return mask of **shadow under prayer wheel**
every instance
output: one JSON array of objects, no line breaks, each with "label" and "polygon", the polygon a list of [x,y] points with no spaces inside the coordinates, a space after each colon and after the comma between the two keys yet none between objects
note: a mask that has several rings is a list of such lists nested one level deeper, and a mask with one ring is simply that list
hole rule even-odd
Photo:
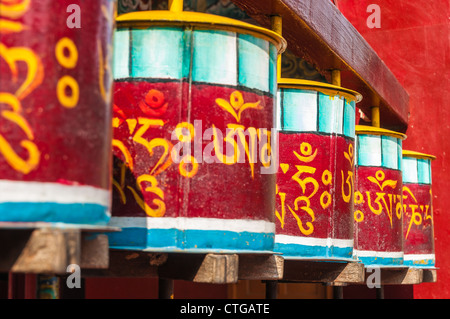
[{"label": "shadow under prayer wheel", "polygon": [[277,177],[276,202],[276,222],[275,251],[283,254],[284,258],[303,259],[353,260],[353,204],[354,180],[355,104],[361,100],[361,95],[351,90],[324,83],[291,79],[280,79],[278,83],[278,109],[279,167]]},{"label": "shadow under prayer wheel", "polygon": [[193,12],[149,11],[124,14],[118,17],[115,38],[114,77],[114,175],[113,214],[111,225],[121,227],[123,232],[110,234],[110,247],[119,249],[204,252],[231,251],[267,252],[273,250],[275,229],[274,218],[275,169],[271,170],[272,146],[271,129],[274,125],[277,55],[285,48],[285,41],[272,31],[227,18]]},{"label": "shadow under prayer wheel", "polygon": [[403,180],[403,208],[404,212],[403,217],[404,253],[404,264],[413,267],[418,267],[431,268],[435,266],[434,233],[433,211],[432,200],[432,184],[431,161],[437,158],[433,157],[435,156],[412,151],[403,150],[402,170]]},{"label": "shadow under prayer wheel", "polygon": [[368,126],[362,126],[356,125],[356,156],[354,226],[354,235],[355,245],[354,256],[366,265],[389,266],[403,265],[403,217],[402,194],[402,141],[407,137],[403,134],[384,129]]},{"label": "shadow under prayer wheel", "polygon": [[111,198],[112,80],[112,40],[114,24],[114,3],[109,0],[83,1],[81,5],[70,5],[64,1],[44,0],[0,0],[0,222],[40,222],[97,225],[106,225],[110,220]]}]

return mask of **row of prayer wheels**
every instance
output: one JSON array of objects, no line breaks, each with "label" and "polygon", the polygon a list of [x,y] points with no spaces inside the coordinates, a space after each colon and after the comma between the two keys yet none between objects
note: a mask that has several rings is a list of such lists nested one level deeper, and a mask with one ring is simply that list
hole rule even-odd
[{"label": "row of prayer wheels", "polygon": [[83,28],[77,29],[66,28],[66,17],[55,15],[50,19],[40,19],[45,4],[64,13],[62,4],[47,0],[24,1],[21,7],[0,1],[5,8],[0,15],[8,21],[0,41],[0,177],[0,222],[40,222],[121,227],[122,231],[109,234],[110,247],[116,249],[179,252],[210,252],[281,253],[285,258],[352,261],[357,260],[369,265],[434,267],[434,248],[431,185],[431,161],[434,156],[402,150],[403,134],[379,128],[355,125],[356,104],[363,98],[357,92],[334,85],[310,81],[279,78],[278,58],[287,46],[285,40],[276,32],[228,18],[180,10],[136,12],[118,16],[116,31],[113,26],[114,12],[111,0],[90,1],[89,10],[82,10]]}]

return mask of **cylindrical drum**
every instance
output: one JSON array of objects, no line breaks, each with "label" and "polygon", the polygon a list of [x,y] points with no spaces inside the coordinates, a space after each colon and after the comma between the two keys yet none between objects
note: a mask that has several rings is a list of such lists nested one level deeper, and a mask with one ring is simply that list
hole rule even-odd
[{"label": "cylindrical drum", "polygon": [[285,41],[274,32],[227,18],[194,12],[147,11],[124,14],[118,17],[115,38],[114,71],[115,84],[114,127],[114,185],[112,225],[122,227],[122,232],[110,235],[110,247],[121,249],[184,251],[269,251],[273,249],[275,228],[274,216],[275,172],[272,156],[271,130],[273,126],[276,86],[276,64],[278,52],[284,49]]},{"label": "cylindrical drum", "polygon": [[275,251],[283,253],[284,258],[298,259],[302,258],[351,260],[353,249],[353,220],[354,164],[355,116],[355,103],[362,99],[358,93],[344,88],[324,83],[291,79],[280,79],[278,91],[278,107],[279,169],[277,175],[276,204],[276,238]]},{"label": "cylindrical drum", "polygon": [[383,266],[397,266],[403,264],[403,236],[402,229],[403,218],[402,195],[402,173],[401,169],[402,155],[402,141],[406,136],[400,133],[375,127],[356,125],[356,156],[354,226],[354,235],[355,245],[354,255],[365,264]]},{"label": "cylindrical drum", "polygon": [[404,150],[403,153],[402,170],[403,178],[403,199],[404,219],[403,224],[404,246],[404,265],[429,268],[435,266],[434,235],[434,230],[432,200],[432,186],[431,161],[436,158],[432,155],[417,152]]},{"label": "cylindrical drum", "polygon": [[111,197],[112,81],[112,45],[114,9],[114,1],[106,0],[81,1],[81,5],[51,0],[0,0],[0,214],[0,222],[47,222],[106,225],[110,218]]}]

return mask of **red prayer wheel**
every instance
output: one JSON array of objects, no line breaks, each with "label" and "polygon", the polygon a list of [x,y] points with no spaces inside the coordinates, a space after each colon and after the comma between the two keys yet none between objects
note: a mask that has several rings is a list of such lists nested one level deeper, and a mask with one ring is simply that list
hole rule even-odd
[{"label": "red prayer wheel", "polygon": [[0,210],[0,222],[45,222],[104,225],[110,220],[111,196],[110,192],[111,156],[112,81],[111,48],[113,31],[114,3],[108,0],[81,1],[81,5],[71,5],[64,1],[44,0],[0,0]]},{"label": "red prayer wheel", "polygon": [[402,178],[401,164],[402,160],[402,140],[406,138],[404,134],[384,129],[368,126],[362,126],[356,125],[356,149],[354,225],[354,236],[355,244],[354,255],[366,265],[389,266],[403,265],[403,231]]},{"label": "red prayer wheel", "polygon": [[418,267],[431,268],[435,266],[434,233],[433,204],[432,206],[432,185],[431,162],[437,158],[432,155],[407,150],[403,150],[402,170],[403,178],[403,198],[404,220],[403,224],[404,246],[404,264],[413,267]]},{"label": "red prayer wheel", "polygon": [[353,260],[353,222],[352,215],[353,209],[355,141],[355,104],[361,100],[361,95],[355,91],[325,83],[292,79],[279,79],[278,84],[278,106],[279,168],[277,176],[276,211],[276,225],[275,250],[283,254],[284,258],[297,259]]},{"label": "red prayer wheel", "polygon": [[115,37],[114,78],[114,189],[112,225],[123,228],[120,233],[110,234],[110,246],[119,249],[170,251],[243,251],[262,252],[273,251],[275,230],[274,219],[275,170],[267,173],[262,172],[271,164],[271,130],[274,118],[276,86],[276,63],[278,52],[284,49],[284,40],[274,32],[232,19],[192,12],[148,11],[119,15]]}]

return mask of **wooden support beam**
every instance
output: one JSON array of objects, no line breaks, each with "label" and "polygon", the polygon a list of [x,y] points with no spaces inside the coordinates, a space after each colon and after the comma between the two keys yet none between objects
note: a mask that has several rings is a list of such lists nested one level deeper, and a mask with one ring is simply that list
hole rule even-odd
[{"label": "wooden support beam", "polygon": [[270,16],[279,15],[283,20],[283,37],[288,41],[288,49],[295,54],[305,59],[312,64],[331,82],[329,70],[341,70],[341,78],[342,86],[356,91],[363,95],[363,100],[357,105],[370,118],[372,102],[375,98],[380,100],[380,120],[384,128],[405,132],[407,127],[409,111],[409,95],[385,64],[362,36],[334,5],[328,0],[231,0],[263,27],[270,28],[271,24]]},{"label": "wooden support beam", "polygon": [[67,266],[76,263],[80,264],[80,232],[75,230],[64,230],[64,231],[52,229],[36,229],[31,234],[28,241],[21,251],[18,257],[14,262],[12,266],[9,270],[13,272],[41,274],[62,274],[66,273]]},{"label": "wooden support beam", "polygon": [[109,268],[100,270],[96,269],[92,269],[84,270],[81,274],[85,277],[124,277],[145,278],[158,277],[158,267],[165,263],[167,261],[168,255],[164,253],[153,253],[119,250],[110,250],[109,255]]},{"label": "wooden support beam", "polygon": [[281,280],[283,277],[284,264],[284,260],[281,256],[277,255],[259,255],[243,254],[239,256],[239,270],[238,275],[240,280]]},{"label": "wooden support beam", "polygon": [[81,245],[80,267],[83,269],[107,269],[109,266],[109,243],[108,238],[106,234],[96,234],[82,233]]},{"label": "wooden support beam", "polygon": [[0,240],[3,244],[0,247],[0,272],[30,273],[38,274],[62,275],[67,273],[67,267],[71,264],[76,264],[83,268],[95,268],[100,269],[107,268],[109,260],[108,255],[108,239],[106,235],[98,234],[91,229],[86,232],[84,230],[76,228],[58,228],[50,227],[36,228],[37,224],[22,226],[6,224],[0,224]]},{"label": "wooden support beam", "polygon": [[[418,268],[409,268],[406,267],[402,268],[380,268],[380,275],[381,285],[404,285],[419,284],[423,282],[423,270]],[[368,278],[373,272],[366,272],[366,278],[365,283]]]},{"label": "wooden support beam", "polygon": [[364,275],[364,265],[360,263],[350,262],[351,263],[339,262],[327,262],[313,261],[291,260],[285,260],[284,265],[284,274],[283,281],[294,282],[311,282],[332,283],[337,285],[355,283],[363,283],[365,278]]},{"label": "wooden support beam", "polygon": [[83,271],[83,276],[88,277],[157,277],[171,279],[176,279],[197,282],[221,284],[234,283],[239,279],[260,280],[280,280],[283,276],[283,265],[284,259],[280,256],[276,255],[232,254],[209,254],[177,253],[155,253],[135,251],[110,250],[110,257],[109,268],[104,270],[87,270]]},{"label": "wooden support beam", "polygon": [[437,282],[437,270],[435,269],[424,269],[423,272],[423,278],[422,282],[425,283],[432,283]]},{"label": "wooden support beam", "polygon": [[162,265],[158,268],[158,276],[164,278],[186,280],[195,282],[221,284],[235,283],[238,279],[238,255],[234,254],[208,254],[204,255],[200,254],[172,253],[168,256],[167,262]]}]

